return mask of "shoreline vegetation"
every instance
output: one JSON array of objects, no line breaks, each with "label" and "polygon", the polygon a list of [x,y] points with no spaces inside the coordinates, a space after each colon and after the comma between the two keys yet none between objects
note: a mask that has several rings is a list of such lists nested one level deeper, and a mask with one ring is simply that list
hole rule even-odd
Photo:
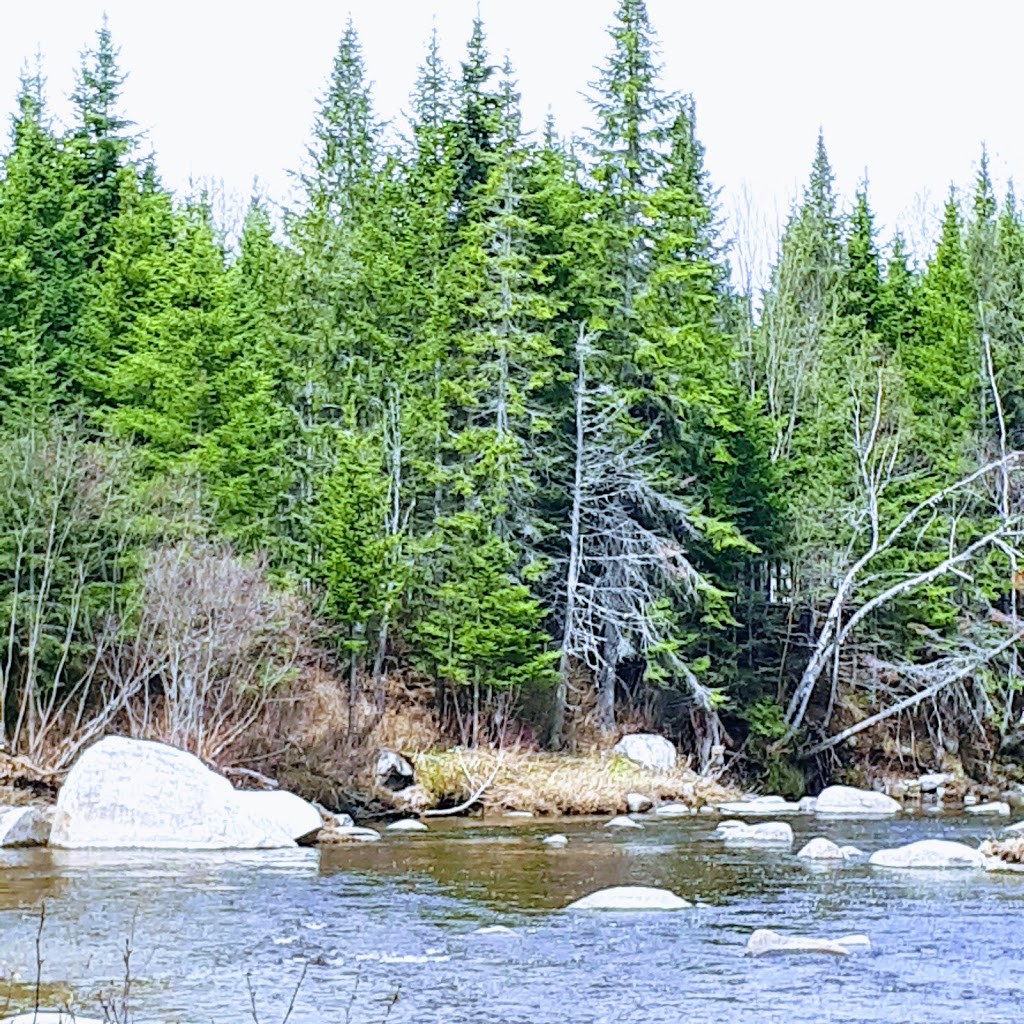
[{"label": "shoreline vegetation", "polygon": [[688,769],[655,782],[661,796],[701,802],[719,782],[796,799],[835,780],[875,788],[931,770],[998,799],[1024,778],[1024,680],[1020,665],[1024,487],[1024,218],[1011,187],[999,197],[983,152],[972,190],[951,193],[930,252],[877,235],[866,184],[852,198],[838,195],[823,136],[818,138],[806,187],[790,212],[763,291],[743,271],[757,225],[724,229],[691,98],[663,88],[657,37],[643,0],[620,0],[590,95],[592,122],[582,138],[524,131],[514,66],[493,60],[478,17],[459,67],[448,68],[430,39],[404,126],[379,119],[355,26],[346,26],[316,111],[296,205],[280,212],[256,196],[242,225],[218,224],[210,195],[172,196],[119,98],[125,76],[107,23],[82,58],[67,127],[50,117],[42,68],[26,68],[0,173],[0,691],[0,776],[43,798],[103,735],[158,740],[194,754],[241,786],[278,785],[333,810],[390,811],[396,798],[373,777],[381,750],[415,760],[424,812],[452,810],[485,783],[496,806],[542,813],[618,813],[631,770],[608,752],[623,735],[657,733],[681,752]]}]

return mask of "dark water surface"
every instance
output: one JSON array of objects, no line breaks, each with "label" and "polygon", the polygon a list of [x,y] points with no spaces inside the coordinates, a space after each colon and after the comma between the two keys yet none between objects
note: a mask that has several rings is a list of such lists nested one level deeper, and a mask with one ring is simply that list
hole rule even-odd
[{"label": "dark water surface", "polygon": [[[793,853],[813,834],[873,850],[928,837],[977,841],[992,833],[992,823],[949,818],[823,823],[810,818],[791,819],[798,836],[792,852],[728,849],[708,838],[717,819],[648,820],[644,832],[608,833],[594,821],[516,823],[516,827],[434,823],[430,835],[395,834],[367,846],[257,854],[0,852],[0,1011],[4,1010],[6,978],[34,979],[40,907],[45,902],[42,981],[77,995],[81,1013],[95,1012],[94,994],[122,977],[124,940],[133,934],[134,1009],[139,1021],[252,1022],[245,976],[250,975],[262,1024],[280,1024],[305,964],[306,976],[296,998],[291,1024],[530,1024],[547,1021],[592,1024],[707,1022],[994,1024],[1024,1021],[1024,876],[962,872],[888,872],[857,864],[824,869],[806,867]],[[661,885],[708,906],[672,913],[563,914],[559,908],[594,889],[617,884]],[[746,959],[743,948],[753,928],[830,937],[862,931],[871,937],[874,952],[841,959],[804,957]],[[543,847],[538,838],[558,830],[570,835],[567,848]],[[476,928],[505,925],[515,934],[474,935]]]}]

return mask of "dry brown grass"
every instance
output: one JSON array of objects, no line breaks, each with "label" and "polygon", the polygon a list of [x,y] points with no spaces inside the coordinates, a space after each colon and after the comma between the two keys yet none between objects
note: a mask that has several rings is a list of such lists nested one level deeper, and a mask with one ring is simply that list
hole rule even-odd
[{"label": "dry brown grass", "polygon": [[523,751],[450,751],[421,754],[415,758],[417,784],[424,789],[431,807],[459,805],[493,775],[493,781],[481,800],[488,809],[527,811],[543,815],[621,814],[627,810],[626,795],[635,790],[657,801],[682,801],[693,807],[728,799],[734,795],[720,784],[682,767],[665,774],[651,773],[624,758],[601,752],[584,755],[547,754]]},{"label": "dry brown grass", "polygon": [[992,840],[983,845],[983,851],[988,856],[994,857],[1009,864],[1024,865],[1024,834],[1001,840]]}]

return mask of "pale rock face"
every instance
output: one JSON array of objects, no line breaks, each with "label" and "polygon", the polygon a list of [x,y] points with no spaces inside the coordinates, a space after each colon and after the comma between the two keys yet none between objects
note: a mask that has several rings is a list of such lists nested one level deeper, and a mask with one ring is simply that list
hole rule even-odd
[{"label": "pale rock face", "polygon": [[606,823],[604,827],[610,829],[642,829],[643,825],[626,816],[621,815],[612,818]]},{"label": "pale rock face", "polygon": [[568,906],[566,910],[666,911],[690,908],[692,904],[668,890],[641,886],[621,886],[601,890],[579,899]]},{"label": "pale rock face", "polygon": [[276,790],[272,791],[237,791],[236,797],[255,817],[265,819],[273,826],[279,827],[296,842],[305,843],[313,841],[323,825],[323,818],[318,810],[311,804],[294,794],[286,791]]},{"label": "pale rock face", "polygon": [[1001,801],[996,801],[965,807],[967,813],[975,815],[1009,817],[1011,813],[1011,809],[1008,803]]},{"label": "pale rock face", "polygon": [[653,772],[668,772],[675,768],[677,760],[677,753],[673,744],[664,737],[654,734],[637,733],[624,736],[612,749],[612,753],[620,755]]},{"label": "pale rock face", "polygon": [[804,808],[801,804],[787,801],[781,796],[764,796],[745,801],[734,801],[721,804],[718,808],[722,813],[744,816],[755,816],[805,813]]},{"label": "pale rock face", "polygon": [[747,943],[746,955],[755,956],[776,953],[801,953],[824,954],[839,956],[848,956],[855,950],[870,951],[870,941],[866,935],[852,935],[833,940],[808,937],[783,936],[769,929],[758,929],[751,936]]},{"label": "pale rock face", "polygon": [[651,809],[653,805],[652,799],[643,794],[634,792],[627,795],[626,800],[628,810],[630,814],[643,813]]},{"label": "pale rock face", "polygon": [[985,864],[984,854],[980,851],[961,843],[942,840],[921,840],[901,847],[881,850],[871,855],[868,862],[872,866],[897,869],[923,869],[927,870],[984,868]]},{"label": "pale rock face", "polygon": [[402,832],[414,832],[421,833],[430,831],[428,827],[424,822],[417,819],[410,818],[408,819],[403,819],[392,822],[386,826],[385,831]]},{"label": "pale rock face", "polygon": [[294,848],[295,840],[279,823],[252,812],[255,801],[242,800],[227,779],[209,770],[193,755],[163,744],[120,737],[105,737],[84,752],[72,768],[58,796],[50,845],[62,848],[194,849],[199,850]]},{"label": "pale rock face", "polygon": [[42,808],[34,806],[0,808],[0,848],[11,847],[44,846],[48,843],[52,826],[53,814],[52,808]]},{"label": "pale rock face", "polygon": [[885,794],[843,786],[829,786],[818,795],[815,810],[818,815],[841,817],[858,817],[885,816],[898,813],[902,808],[898,802]]},{"label": "pale rock face", "polygon": [[741,822],[727,821],[720,824],[714,835],[731,845],[778,846],[791,846],[794,838],[791,826],[784,822],[769,822],[751,825]]},{"label": "pale rock face", "polygon": [[797,858],[820,862],[824,861],[837,862],[842,862],[846,856],[837,844],[824,837],[814,837],[797,853]]}]

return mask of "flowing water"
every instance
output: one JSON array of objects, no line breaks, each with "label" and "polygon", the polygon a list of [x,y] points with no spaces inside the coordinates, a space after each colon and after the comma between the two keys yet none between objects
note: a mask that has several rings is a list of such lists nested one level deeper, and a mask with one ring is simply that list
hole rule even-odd
[{"label": "flowing water", "polygon": [[[280,1024],[295,993],[291,1024],[530,1024],[552,1021],[583,1024],[775,1022],[858,1022],[992,1024],[1024,1020],[1024,876],[965,871],[892,873],[857,863],[826,869],[808,867],[790,852],[728,849],[710,838],[715,818],[647,822],[645,830],[611,834],[594,821],[516,823],[515,827],[433,823],[429,834],[392,834],[373,845],[259,854],[0,852],[0,1012],[5,1008],[5,978],[21,979],[11,990],[16,1008],[31,1002],[41,907],[47,908],[41,936],[43,995],[74,993],[83,1014],[96,1012],[95,993],[118,988],[126,939],[131,939],[132,1008],[139,1021],[253,1022],[248,983],[262,1024]],[[795,850],[814,833],[872,850],[928,837],[977,841],[991,834],[992,823],[952,818],[823,823],[797,817]],[[846,957],[744,957],[745,942],[755,928],[766,926],[788,933],[830,937],[861,931],[871,936],[873,952]],[[702,905],[690,910],[662,913],[561,913],[567,902],[599,888],[623,883],[667,887]],[[558,830],[571,837],[566,848],[544,847],[538,838]],[[477,933],[498,924],[512,931]]]}]

